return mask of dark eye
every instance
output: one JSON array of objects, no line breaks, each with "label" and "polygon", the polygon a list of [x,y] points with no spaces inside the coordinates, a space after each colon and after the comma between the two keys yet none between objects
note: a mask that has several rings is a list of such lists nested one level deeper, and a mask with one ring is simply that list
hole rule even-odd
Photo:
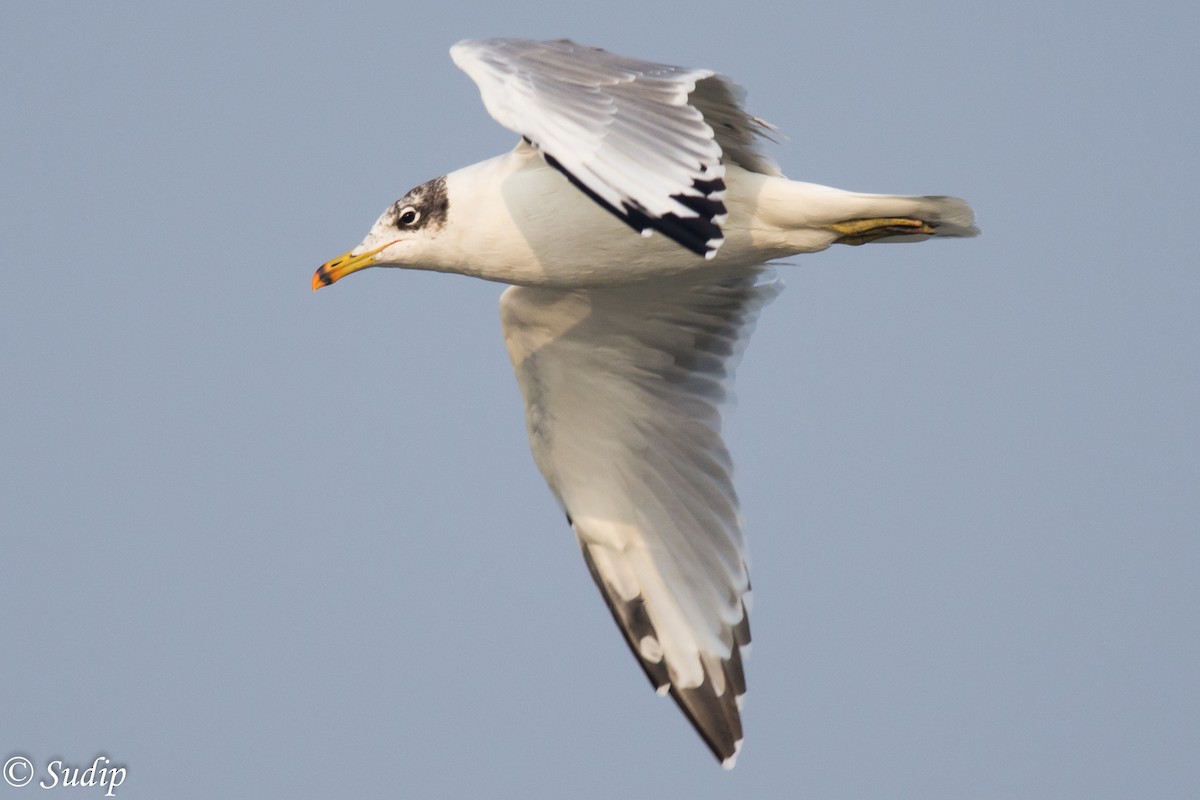
[{"label": "dark eye", "polygon": [[420,213],[414,208],[410,206],[403,209],[399,214],[397,220],[397,225],[412,225],[420,219]]}]

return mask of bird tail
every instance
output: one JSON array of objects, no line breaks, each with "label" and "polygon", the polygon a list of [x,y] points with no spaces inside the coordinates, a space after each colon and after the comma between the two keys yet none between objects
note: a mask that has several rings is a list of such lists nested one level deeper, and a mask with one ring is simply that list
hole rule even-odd
[{"label": "bird tail", "polygon": [[758,214],[768,223],[779,228],[790,245],[800,252],[819,250],[835,243],[856,245],[870,242],[919,241],[932,237],[973,237],[979,234],[971,207],[959,198],[939,195],[915,196],[875,194],[851,192],[822,185],[769,177],[764,182],[758,200]]}]

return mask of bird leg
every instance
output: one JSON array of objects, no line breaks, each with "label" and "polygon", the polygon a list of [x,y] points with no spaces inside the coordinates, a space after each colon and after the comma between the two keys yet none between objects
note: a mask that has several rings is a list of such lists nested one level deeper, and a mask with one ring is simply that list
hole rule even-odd
[{"label": "bird leg", "polygon": [[833,224],[827,227],[840,236],[834,242],[849,245],[861,245],[884,237],[902,235],[934,235],[935,228],[920,220],[905,218],[875,218],[871,219],[856,219]]}]

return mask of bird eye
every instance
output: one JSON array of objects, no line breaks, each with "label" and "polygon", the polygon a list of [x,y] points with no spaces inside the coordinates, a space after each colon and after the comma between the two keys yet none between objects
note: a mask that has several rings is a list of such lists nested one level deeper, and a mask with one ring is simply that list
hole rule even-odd
[{"label": "bird eye", "polygon": [[414,208],[410,206],[402,210],[399,214],[397,220],[397,225],[412,225],[420,219],[420,213]]}]

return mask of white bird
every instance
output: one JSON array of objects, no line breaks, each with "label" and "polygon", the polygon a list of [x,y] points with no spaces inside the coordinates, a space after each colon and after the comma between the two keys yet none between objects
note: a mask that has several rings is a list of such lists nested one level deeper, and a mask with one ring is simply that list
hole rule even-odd
[{"label": "white bird", "polygon": [[739,709],[745,689],[741,650],[751,641],[744,598],[750,590],[729,455],[721,437],[720,407],[731,385],[733,362],[748,338],[757,314],[781,289],[768,261],[846,243],[977,235],[970,206],[955,197],[863,194],[786,179],[756,146],[770,126],[742,110],[742,89],[714,72],[643,62],[570,42],[495,39],[459,42],[450,56],[477,84],[490,115],[523,138],[513,151],[418,185],[385,211],[360,245],[316,270],[314,290],[366,267],[386,266],[460,273],[513,285],[499,298],[503,333],[525,404],[532,456],[573,527],[587,566],[635,656],[659,694],[670,693],[723,765],[732,768],[743,738]]}]

